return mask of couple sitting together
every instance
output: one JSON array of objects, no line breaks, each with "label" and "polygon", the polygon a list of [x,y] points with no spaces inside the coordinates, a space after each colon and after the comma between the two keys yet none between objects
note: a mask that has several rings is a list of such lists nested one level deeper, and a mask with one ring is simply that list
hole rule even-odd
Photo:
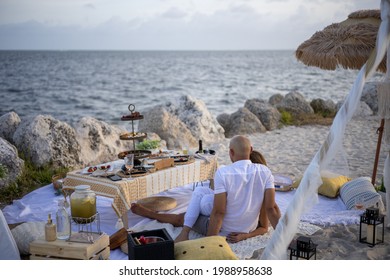
[{"label": "couple sitting together", "polygon": [[253,150],[250,140],[246,137],[238,135],[232,138],[229,147],[229,153],[232,164],[219,167],[214,176],[214,190],[207,187],[197,187],[193,193],[186,212],[180,214],[158,213],[136,203],[131,204],[131,211],[136,214],[178,227],[184,227],[174,242],[189,240],[189,233],[191,229],[206,236],[219,235],[226,236],[228,242],[234,243],[252,237],[265,234],[268,230],[269,223],[275,228],[281,215],[275,200],[274,178],[261,153]]}]

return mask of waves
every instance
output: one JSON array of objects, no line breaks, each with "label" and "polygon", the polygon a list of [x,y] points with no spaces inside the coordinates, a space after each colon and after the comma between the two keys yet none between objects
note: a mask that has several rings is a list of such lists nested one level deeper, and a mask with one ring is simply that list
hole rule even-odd
[{"label": "waves", "polygon": [[115,123],[115,115],[119,119],[121,115],[127,112],[128,103],[136,104],[138,110],[142,112],[155,105],[175,101],[182,95],[189,95],[204,101],[210,111],[215,117],[222,113],[232,113],[244,105],[246,99],[253,98],[267,99],[276,93],[284,95],[296,89],[309,100],[316,98],[331,99],[337,102],[341,100],[347,95],[358,71],[345,70],[327,71],[305,66],[296,61],[292,51],[156,51],[149,52],[137,51],[46,51],[0,51],[0,96],[1,100],[0,115],[13,110],[23,118],[39,114],[50,114],[59,119],[75,122],[84,116],[90,116],[105,120],[111,120]]}]

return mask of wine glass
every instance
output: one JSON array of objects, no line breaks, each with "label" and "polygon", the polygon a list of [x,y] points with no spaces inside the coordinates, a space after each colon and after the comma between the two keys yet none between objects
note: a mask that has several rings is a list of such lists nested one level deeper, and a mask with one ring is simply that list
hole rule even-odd
[{"label": "wine glass", "polygon": [[130,175],[131,173],[132,168],[133,170],[134,164],[134,154],[128,154],[124,159],[125,166],[126,172],[126,173]]},{"label": "wine glass", "polygon": [[364,209],[364,201],[362,197],[358,197],[356,198],[355,199],[355,209],[360,210]]}]

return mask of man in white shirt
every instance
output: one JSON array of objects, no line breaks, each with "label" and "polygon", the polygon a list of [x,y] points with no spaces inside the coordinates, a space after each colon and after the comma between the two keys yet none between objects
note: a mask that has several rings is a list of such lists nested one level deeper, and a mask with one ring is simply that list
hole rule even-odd
[{"label": "man in white shirt", "polygon": [[[243,233],[258,233],[252,236],[258,235],[259,230],[267,232],[268,228],[268,218],[275,229],[281,215],[275,200],[274,178],[268,167],[260,164],[255,164],[250,161],[250,154],[253,149],[250,141],[246,136],[237,135],[230,140],[229,153],[232,164],[218,169],[214,178],[214,200],[210,218],[204,225],[207,229],[207,235],[228,235]],[[199,221],[199,206],[194,210],[191,206],[191,201],[184,218],[184,223],[182,231],[174,241],[177,242],[188,240],[190,231]],[[258,228],[258,224],[262,224],[262,227]]]}]

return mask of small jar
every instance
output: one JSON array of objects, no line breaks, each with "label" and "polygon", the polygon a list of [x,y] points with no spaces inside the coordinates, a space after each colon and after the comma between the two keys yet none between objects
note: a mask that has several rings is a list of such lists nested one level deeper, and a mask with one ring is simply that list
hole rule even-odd
[{"label": "small jar", "polygon": [[76,223],[81,223],[83,224],[91,222],[95,219],[96,209],[96,194],[91,190],[90,186],[86,185],[80,185],[75,187],[75,191],[71,195],[70,197],[71,215],[73,219]]}]

